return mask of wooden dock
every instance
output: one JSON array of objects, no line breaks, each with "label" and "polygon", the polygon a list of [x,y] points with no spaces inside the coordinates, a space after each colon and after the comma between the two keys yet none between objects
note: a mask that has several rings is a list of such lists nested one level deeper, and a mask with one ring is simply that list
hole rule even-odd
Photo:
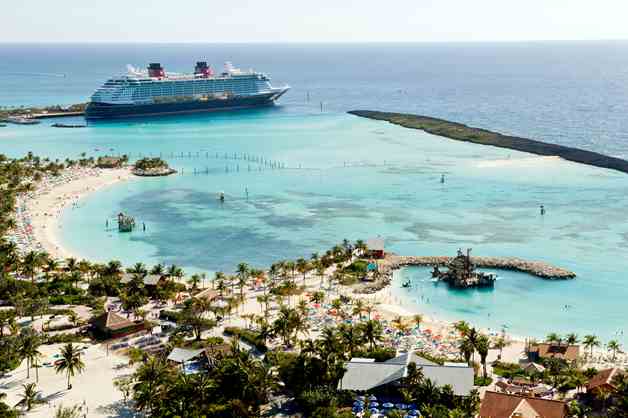
[{"label": "wooden dock", "polygon": [[37,113],[30,115],[30,118],[37,119],[55,118],[64,117],[69,117],[82,116],[86,113],[83,111],[69,111],[67,112],[57,112],[41,113]]}]

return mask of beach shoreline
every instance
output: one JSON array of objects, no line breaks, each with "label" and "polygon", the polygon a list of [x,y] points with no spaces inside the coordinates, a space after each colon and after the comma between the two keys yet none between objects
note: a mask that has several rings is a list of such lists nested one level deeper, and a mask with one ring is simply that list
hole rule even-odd
[{"label": "beach shoreline", "polygon": [[64,210],[68,205],[75,205],[79,201],[89,195],[103,189],[131,179],[132,175],[130,168],[103,169],[90,167],[75,167],[64,170],[59,177],[46,176],[36,184],[34,191],[19,196],[16,207],[16,219],[17,227],[10,235],[10,239],[16,243],[20,252],[25,253],[31,251],[45,251],[54,259],[73,257],[78,255],[63,246],[59,237],[60,228],[62,228],[61,217]]}]

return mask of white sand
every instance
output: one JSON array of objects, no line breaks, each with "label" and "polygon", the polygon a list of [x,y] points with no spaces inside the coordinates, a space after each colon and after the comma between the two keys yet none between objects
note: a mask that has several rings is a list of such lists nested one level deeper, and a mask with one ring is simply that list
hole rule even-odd
[{"label": "white sand", "polygon": [[27,202],[27,210],[31,217],[31,223],[33,230],[33,237],[53,258],[65,258],[73,256],[67,249],[63,248],[57,235],[61,227],[60,222],[60,217],[64,207],[79,200],[89,194],[122,181],[129,180],[132,176],[130,169],[125,168],[119,169],[97,169],[94,175],[85,176],[51,188],[49,191],[40,194]]},{"label": "white sand", "polygon": [[[129,360],[110,352],[108,356],[105,349],[99,345],[77,344],[81,346],[89,346],[82,356],[86,367],[83,373],[71,379],[72,389],[67,391],[67,376],[63,374],[56,374],[54,367],[39,367],[39,382],[37,386],[45,403],[38,405],[25,416],[30,417],[52,417],[55,409],[60,403],[67,407],[85,402],[88,409],[87,417],[93,417],[130,416],[124,403],[122,393],[115,388],[113,384],[115,378],[131,374],[134,370],[127,366]],[[36,381],[34,368],[30,372],[30,379],[26,379],[26,360],[19,367],[0,380],[0,389],[8,394],[5,402],[12,406],[20,400],[20,395],[23,391],[22,385],[26,383],[32,383]],[[53,355],[59,353],[62,343],[39,347],[42,354],[41,362],[54,362]]]}]

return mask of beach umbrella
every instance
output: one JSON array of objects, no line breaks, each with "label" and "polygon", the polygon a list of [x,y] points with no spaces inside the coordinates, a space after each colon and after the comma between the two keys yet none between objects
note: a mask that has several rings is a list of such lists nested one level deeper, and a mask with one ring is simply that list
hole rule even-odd
[{"label": "beach umbrella", "polygon": [[395,405],[389,402],[385,403],[382,406],[387,409],[394,408]]},{"label": "beach umbrella", "polygon": [[400,409],[404,410],[402,409],[407,409],[408,405],[401,403],[395,404],[396,408]]},{"label": "beach umbrella", "polygon": [[379,413],[379,410],[376,408],[370,408],[369,411],[371,414],[375,414]]},{"label": "beach umbrella", "polygon": [[368,406],[375,407],[379,406],[379,403],[375,401],[372,401],[368,404],[370,405]]},{"label": "beach umbrella", "polygon": [[355,401],[353,405],[355,407],[363,407],[365,402],[357,400],[359,401]]},{"label": "beach umbrella", "polygon": [[369,401],[375,401],[377,400],[376,396],[372,395],[371,394],[368,398]]},{"label": "beach umbrella", "polygon": [[410,410],[408,414],[411,416],[418,416],[419,414],[419,412],[415,409],[411,409],[413,410]]},{"label": "beach umbrella", "polygon": [[365,409],[359,406],[354,406],[352,410],[352,412],[357,413],[359,413],[363,411]]}]

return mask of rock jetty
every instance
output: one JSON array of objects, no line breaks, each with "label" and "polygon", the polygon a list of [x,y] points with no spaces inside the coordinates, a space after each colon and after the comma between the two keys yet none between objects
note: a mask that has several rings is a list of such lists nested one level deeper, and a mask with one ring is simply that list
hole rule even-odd
[{"label": "rock jetty", "polygon": [[[516,257],[485,257],[471,256],[470,260],[476,268],[481,268],[516,271],[529,274],[536,277],[548,280],[567,280],[576,278],[575,273],[566,269],[554,266],[544,262],[524,260]],[[392,282],[393,271],[404,267],[413,266],[440,267],[448,267],[456,257],[444,256],[401,256],[393,254],[387,254],[383,260],[378,260],[378,277],[374,282],[364,283],[359,286],[355,289],[355,293],[373,293],[388,286]]]},{"label": "rock jetty", "polygon": [[468,126],[460,123],[419,115],[362,110],[348,111],[348,113],[358,116],[372,119],[385,121],[408,128],[417,129],[439,136],[460,141],[503,148],[545,156],[557,156],[570,161],[618,171],[628,174],[628,161],[585,150],[518,137],[510,136],[487,130]]},{"label": "rock jetty", "polygon": [[[529,261],[514,257],[485,257],[471,256],[471,262],[478,268],[483,268],[518,271],[525,273],[541,278],[551,280],[559,280],[572,279],[576,277],[575,273],[562,268],[553,266],[547,263],[538,261]],[[383,264],[387,265],[388,269],[392,270],[407,266],[446,266],[450,264],[454,257],[444,256],[401,256],[393,255],[387,257]]]}]

